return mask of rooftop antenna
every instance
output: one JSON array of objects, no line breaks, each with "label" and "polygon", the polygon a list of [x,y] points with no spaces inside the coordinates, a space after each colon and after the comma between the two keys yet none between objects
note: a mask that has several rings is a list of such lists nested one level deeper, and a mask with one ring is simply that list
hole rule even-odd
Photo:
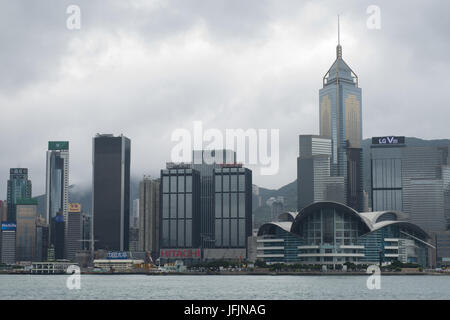
[{"label": "rooftop antenna", "polygon": [[338,59],[342,58],[342,48],[340,44],[340,16],[338,13],[338,40],[337,53],[337,57]]},{"label": "rooftop antenna", "polygon": [[340,15],[338,15],[338,45],[340,45]]}]

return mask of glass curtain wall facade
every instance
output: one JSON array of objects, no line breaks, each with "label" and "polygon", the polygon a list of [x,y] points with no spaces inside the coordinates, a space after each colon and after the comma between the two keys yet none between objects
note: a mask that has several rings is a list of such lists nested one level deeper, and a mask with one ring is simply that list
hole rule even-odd
[{"label": "glass curtain wall facade", "polygon": [[263,228],[259,230],[258,237],[256,241],[257,245],[257,254],[256,258],[259,260],[263,260],[267,263],[278,263],[282,261],[285,263],[299,263],[298,252],[298,247],[303,244],[302,240],[296,234],[289,232],[290,226],[293,224],[288,222],[289,228],[283,228],[281,224],[274,224],[266,224]]},{"label": "glass curtain wall facade", "polygon": [[224,164],[230,164],[232,165],[236,163],[236,152],[229,150],[193,150],[193,161],[192,168],[196,170],[200,173],[200,185],[201,191],[200,198],[201,222],[200,220],[201,246],[203,248],[214,248],[215,244],[215,237],[214,233],[215,227],[215,199],[214,170],[221,167]]},{"label": "glass curtain wall facade", "polygon": [[364,256],[358,244],[358,238],[364,233],[368,231],[367,227],[362,223],[359,217],[346,213],[335,208],[326,208],[318,210],[304,218],[297,230],[303,242],[303,246],[299,247],[299,252],[300,262],[319,263],[331,263],[336,264],[348,262],[357,262],[360,258]]},{"label": "glass curtain wall facade", "polygon": [[252,217],[252,197],[252,175],[250,170],[242,167],[230,167],[218,168],[214,170],[215,197],[214,201],[215,205],[215,248],[247,248],[247,238],[251,235]]},{"label": "glass curtain wall facade", "polygon": [[[156,260],[156,256],[159,254],[160,220],[160,180],[152,179],[149,177],[144,177],[139,186],[139,250],[142,251],[149,252]],[[166,183],[170,183],[170,178],[166,178]],[[167,195],[166,200],[167,202]]]},{"label": "glass curtain wall facade", "polygon": [[47,222],[51,221],[59,212],[62,212],[65,219],[67,221],[68,203],[69,171],[69,142],[65,141],[58,142],[54,141],[50,141],[48,144],[48,149],[46,157],[46,213],[45,217]]},{"label": "glass curtain wall facade", "polygon": [[200,244],[200,173],[190,168],[174,168],[161,171],[161,201],[160,244],[160,248],[197,248]]},{"label": "glass curtain wall facade", "polygon": [[407,146],[405,137],[372,137],[371,156],[371,171],[372,205],[374,211],[387,210],[404,211],[409,217],[408,221],[419,226],[432,235],[437,246],[437,265],[445,258],[450,258],[450,231],[449,226],[450,216],[449,179],[448,160],[449,152],[448,147],[431,147]]},{"label": "glass curtain wall facade", "polygon": [[422,237],[420,233],[415,232],[409,228],[405,228],[400,225],[396,225],[394,224],[367,234],[360,238],[358,243],[365,247],[365,256],[360,261],[363,263],[389,263],[397,260],[403,263],[414,263],[426,266],[428,262],[427,259],[427,252],[428,248],[419,241],[415,241],[410,236],[406,236],[405,233],[418,239]]},{"label": "glass curtain wall facade", "polygon": [[129,243],[130,196],[130,157],[131,143],[129,139],[123,135],[116,137],[110,134],[98,134],[93,140],[93,234],[95,242],[95,248],[113,251],[128,251]]},{"label": "glass curtain wall facade", "polygon": [[[405,146],[404,141],[404,136],[400,140],[404,143],[387,144],[380,144],[380,141],[390,141],[382,138],[373,138],[370,153],[371,151],[371,191],[372,207],[373,211],[395,210],[399,211],[403,211],[403,205],[402,201],[403,197],[402,176],[402,151]],[[399,141],[400,139],[393,138]]]},{"label": "glass curtain wall facade", "polygon": [[32,184],[30,180],[28,180],[28,168],[10,168],[10,178],[7,183],[7,221],[11,222],[16,221],[16,204],[18,200],[23,199],[31,199],[32,193]]},{"label": "glass curtain wall facade", "polygon": [[436,232],[446,230],[446,226],[444,205],[444,181],[442,175],[442,167],[447,164],[448,149],[433,147],[407,147],[403,149],[402,162],[403,209],[410,217],[410,221],[420,226],[429,232]]},{"label": "glass curtain wall facade", "polygon": [[82,215],[81,210],[77,212],[78,211],[73,211],[73,212],[69,210],[67,220],[67,228],[65,245],[66,247],[66,259],[71,261],[75,261],[76,253],[81,250],[82,230]]},{"label": "glass curtain wall facade", "polygon": [[53,218],[50,225],[50,241],[51,245],[50,246],[54,251],[54,259],[65,259],[65,243],[66,239],[65,234],[65,222],[64,217],[62,213],[58,213],[58,215]]},{"label": "glass curtain wall facade", "polygon": [[0,239],[1,243],[0,244],[0,262],[8,265],[12,265],[16,263],[16,222],[4,222],[1,224]]},{"label": "glass curtain wall facade", "polygon": [[49,244],[49,225],[46,223],[44,218],[38,217],[37,221],[36,230],[36,256],[35,261],[47,261],[48,248]]},{"label": "glass curtain wall facade", "polygon": [[36,222],[38,217],[37,214],[37,201],[31,199],[27,200],[22,199],[17,201],[16,210],[17,212],[16,255],[18,261],[33,261],[36,256]]},{"label": "glass curtain wall facade", "polygon": [[263,225],[258,232],[258,256],[268,263],[296,263],[316,265],[341,265],[347,262],[358,264],[369,264],[388,263],[398,260],[402,262],[417,263],[423,266],[427,266],[429,249],[433,247],[429,242],[430,236],[418,226],[406,221],[406,214],[398,212],[358,212],[347,206],[333,202],[318,202],[307,207],[298,214],[293,222],[274,222]]},{"label": "glass curtain wall facade", "polygon": [[[336,50],[337,56],[335,61],[323,78],[323,87],[319,93],[320,115],[320,135],[332,139],[331,160],[331,176],[341,176],[345,178],[345,189],[353,192],[347,195],[346,203],[355,209],[362,212],[363,206],[362,169],[362,151],[361,147],[362,137],[362,92],[358,85],[358,77],[342,58],[342,48],[339,43]],[[349,166],[348,161],[355,163],[359,161],[359,165],[348,173]],[[347,149],[353,149],[351,152]]]},{"label": "glass curtain wall facade", "polygon": [[335,176],[331,176],[331,165],[332,143],[331,139],[322,136],[306,135],[299,135],[299,145],[300,155],[298,158],[297,166],[298,202],[298,209],[299,211],[312,203],[322,201],[334,201],[342,203],[346,202],[345,193],[345,185],[344,177]]}]

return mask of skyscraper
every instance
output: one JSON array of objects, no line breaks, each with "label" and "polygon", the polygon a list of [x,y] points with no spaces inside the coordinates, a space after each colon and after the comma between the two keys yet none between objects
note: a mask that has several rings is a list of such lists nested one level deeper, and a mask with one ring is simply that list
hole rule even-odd
[{"label": "skyscraper", "polygon": [[76,253],[81,250],[82,230],[82,215],[81,204],[77,203],[70,203],[69,206],[66,227],[67,225],[65,245],[66,259],[74,261],[76,256]]},{"label": "skyscraper", "polygon": [[46,222],[44,218],[42,216],[38,216],[36,222],[36,250],[35,261],[45,261],[47,260],[49,241],[49,226]]},{"label": "skyscraper", "polygon": [[134,199],[132,202],[132,209],[130,217],[130,228],[134,228],[138,229],[139,227],[139,210],[140,206],[139,203],[139,199]]},{"label": "skyscraper", "polygon": [[331,139],[332,143],[331,156],[331,176],[343,176],[345,180],[346,198],[347,204],[357,210],[362,210],[363,203],[362,162],[362,151],[361,147],[362,137],[362,92],[358,85],[358,77],[342,58],[342,47],[340,43],[340,38],[338,35],[338,45],[336,49],[336,60],[323,78],[323,88],[319,91],[320,99],[320,135]]},{"label": "skyscraper", "polygon": [[167,169],[161,171],[162,194],[161,198],[162,200],[160,228],[160,248],[182,249],[193,248],[199,248],[200,244],[201,217],[200,198],[200,173],[196,170],[190,168],[190,164],[184,165],[167,164]]},{"label": "skyscraper", "polygon": [[[160,181],[145,176],[139,185],[139,197],[138,201],[139,209],[139,250],[149,252],[152,256],[152,258],[156,259],[159,253],[160,219]],[[180,204],[181,206],[181,199]]]},{"label": "skyscraper", "polygon": [[130,139],[122,135],[115,138],[112,134],[98,134],[93,139],[93,196],[92,200],[93,212],[93,225],[95,245],[96,249],[101,249],[117,251],[127,251],[129,244],[130,195],[130,154],[131,144]]},{"label": "skyscraper", "polygon": [[17,261],[33,261],[36,256],[36,224],[38,215],[37,214],[37,201],[34,199],[19,199],[16,204],[17,224],[17,234],[16,247]]},{"label": "skyscraper", "polygon": [[10,168],[10,178],[7,184],[7,218],[8,222],[16,221],[16,206],[17,200],[22,199],[31,199],[32,193],[32,185],[30,180],[28,180],[28,168]]},{"label": "skyscraper", "polygon": [[2,222],[1,225],[0,242],[1,240],[0,247],[0,262],[4,264],[15,264],[16,260],[16,222]]},{"label": "skyscraper", "polygon": [[388,210],[403,211],[403,202],[402,166],[403,150],[406,146],[405,141],[405,137],[392,137],[373,137],[370,153],[371,157],[371,189],[372,207],[373,211],[383,211]]},{"label": "skyscraper", "polygon": [[214,169],[215,213],[215,228],[214,232],[215,248],[247,248],[247,239],[252,235],[252,171],[237,164],[231,164],[229,165],[223,164],[221,168]]},{"label": "skyscraper", "polygon": [[332,140],[323,136],[309,135],[300,135],[299,140],[299,146],[300,154],[298,158],[297,168],[298,178],[297,176],[298,192],[298,211],[313,203],[321,201],[332,201],[345,203],[345,190],[344,177],[340,176],[331,176],[331,166]]},{"label": "skyscraper", "polygon": [[220,168],[225,164],[236,164],[236,153],[231,150],[193,150],[193,161],[192,168],[196,170],[200,173],[201,186],[200,195],[201,224],[200,228],[201,238],[201,244],[202,248],[214,248],[215,213],[214,202],[215,197],[214,186],[214,170]]},{"label": "skyscraper", "polygon": [[0,222],[4,221],[5,223],[7,220],[7,202],[5,201],[1,201],[0,199]]},{"label": "skyscraper", "polygon": [[66,223],[62,212],[59,212],[56,216],[52,218],[50,225],[50,244],[49,248],[53,250],[53,258],[57,259],[57,260],[65,258],[65,241]]},{"label": "skyscraper", "polygon": [[[188,260],[201,257],[207,260],[222,259],[244,259],[246,255],[247,238],[251,235],[252,227],[252,171],[235,162],[236,156],[235,152],[227,150],[199,150],[193,152],[193,163],[181,164],[167,163],[167,169],[161,171],[162,194],[160,232],[161,257],[168,258],[168,248],[189,252],[201,250],[201,254],[187,254]],[[176,254],[170,257],[184,256],[186,259],[186,254]]]},{"label": "skyscraper", "polygon": [[68,203],[69,171],[69,141],[48,141],[48,149],[46,159],[46,212],[45,217],[48,224],[59,212],[62,212],[65,220],[67,221]]},{"label": "skyscraper", "polygon": [[419,226],[429,233],[437,243],[437,263],[441,264],[445,260],[450,260],[450,203],[449,192],[450,188],[449,151],[448,146],[438,147],[415,147],[407,145],[405,137],[386,136],[372,138],[371,155],[371,169],[372,205],[374,211],[394,210],[406,213],[410,222]]},{"label": "skyscraper", "polygon": [[92,227],[91,229],[92,223],[92,219],[91,215],[83,211],[82,216],[82,250],[91,250],[92,246],[93,245],[89,242],[91,239]]}]

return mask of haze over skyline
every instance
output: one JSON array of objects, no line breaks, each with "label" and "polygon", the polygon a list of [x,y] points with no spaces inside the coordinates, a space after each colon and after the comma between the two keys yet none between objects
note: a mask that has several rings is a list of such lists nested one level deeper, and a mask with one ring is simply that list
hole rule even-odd
[{"label": "haze over skyline", "polygon": [[[344,59],[358,75],[362,94],[363,137],[390,135],[414,136],[426,139],[450,138],[448,129],[450,66],[448,55],[450,23],[446,17],[450,4],[436,1],[378,1],[382,19],[381,30],[368,30],[366,9],[373,2],[355,0],[339,3],[329,0],[313,1],[277,0],[169,1],[120,0],[105,2],[96,0],[31,2],[21,0],[3,2],[0,14],[0,38],[3,45],[0,55],[3,71],[0,77],[0,104],[2,108],[0,174],[0,199],[5,199],[9,167],[27,167],[33,184],[33,195],[43,195],[45,183],[45,155],[48,140],[70,140],[70,184],[90,185],[92,170],[92,139],[96,133],[124,134],[131,139],[132,176],[147,174],[159,177],[159,172],[170,159],[172,132],[179,127],[192,130],[194,121],[202,121],[204,128],[280,129],[280,170],[277,176],[262,176],[253,166],[253,183],[266,188],[277,188],[295,179],[299,134],[319,134],[319,90],[322,86],[322,77],[336,58],[337,32],[336,14],[341,14],[341,41]],[[81,9],[81,30],[68,30],[66,7],[76,3]]]}]

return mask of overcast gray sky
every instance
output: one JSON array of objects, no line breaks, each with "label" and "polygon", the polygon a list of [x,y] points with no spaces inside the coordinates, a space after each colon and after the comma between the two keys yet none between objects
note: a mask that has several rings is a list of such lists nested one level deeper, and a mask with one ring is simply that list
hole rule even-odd
[{"label": "overcast gray sky", "polygon": [[[254,170],[254,183],[264,187],[277,188],[296,179],[298,134],[318,134],[318,94],[324,74],[334,61],[337,38],[337,14],[341,14],[343,57],[358,75],[363,92],[363,134],[365,138],[380,135],[404,135],[425,138],[449,138],[450,64],[449,58],[450,46],[450,2],[409,0],[384,1],[266,0],[73,0],[69,1],[55,0],[0,0],[0,97],[1,115],[0,198],[6,198],[6,183],[10,167],[29,167],[35,196],[43,193],[45,182],[45,154],[48,140],[70,140],[70,184],[91,184],[91,138],[97,133],[126,134],[132,141],[132,175],[147,174],[157,176],[170,158],[172,131],[178,128],[192,129],[194,120],[202,120],[204,128],[280,129],[280,170],[277,176],[259,176],[259,170]],[[81,7],[81,30],[68,30],[66,9],[71,3]],[[373,4],[381,8],[381,30],[367,29],[367,7]]]}]

